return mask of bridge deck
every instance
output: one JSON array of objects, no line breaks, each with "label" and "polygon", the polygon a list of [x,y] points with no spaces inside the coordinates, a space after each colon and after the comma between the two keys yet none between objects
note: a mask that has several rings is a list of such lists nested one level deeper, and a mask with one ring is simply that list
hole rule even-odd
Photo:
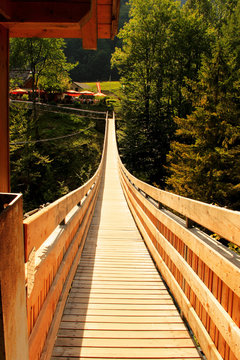
[{"label": "bridge deck", "polygon": [[52,360],[69,359],[190,359],[201,359],[179,314],[158,273],[134,222],[121,189],[118,173],[113,121],[110,119],[107,160],[105,176],[102,180],[101,187],[94,215],[80,263],[78,267],[64,312],[53,351]]}]

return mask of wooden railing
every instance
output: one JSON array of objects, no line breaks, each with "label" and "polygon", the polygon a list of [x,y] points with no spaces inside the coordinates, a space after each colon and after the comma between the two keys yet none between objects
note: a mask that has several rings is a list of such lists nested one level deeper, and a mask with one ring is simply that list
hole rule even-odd
[{"label": "wooden railing", "polygon": [[[106,119],[106,127],[104,144],[101,162],[95,174],[86,184],[63,197],[24,220],[24,232],[27,294],[28,294],[27,303],[28,332],[29,338],[29,359],[35,360],[40,359],[49,359],[51,354],[53,343],[65,302],[76,268],[79,261],[93,213],[100,182],[102,172],[104,168],[107,142],[106,142],[108,130],[108,119]],[[44,347],[45,342],[49,345]]]},{"label": "wooden railing", "polygon": [[[233,211],[206,204],[169,193],[153,187],[137,179],[126,170],[119,157],[119,170],[121,183],[131,211],[153,258],[179,307],[180,311],[195,335],[207,359],[212,360],[220,359],[233,360],[240,360],[240,256],[226,248],[200,229],[206,229],[240,246],[240,212]],[[94,209],[102,173],[104,168],[107,143],[108,121],[106,121],[105,138],[101,162],[95,174],[86,184],[24,220],[25,263],[26,275],[29,360],[45,360],[50,359],[56,334],[70,286],[81,254]],[[3,219],[10,213],[10,204],[5,208],[5,198],[3,198]],[[6,314],[8,305],[1,302],[1,290],[10,294],[2,285],[0,292],[0,304]],[[18,231],[17,237],[21,253],[23,253],[21,231]],[[18,254],[15,269],[21,266]],[[13,268],[7,256],[7,265]],[[15,331],[15,339],[19,336],[19,331]],[[13,342],[9,332],[9,344]],[[17,280],[12,271],[12,279]],[[22,345],[22,340],[15,343]],[[23,305],[21,315],[25,310]],[[24,273],[21,280],[24,282]],[[21,230],[21,219],[19,225]]]},{"label": "wooden railing", "polygon": [[175,195],[155,188],[139,180],[129,173],[119,158],[119,169],[122,186],[128,203],[136,222],[154,260],[178,305],[183,316],[187,320],[207,359],[212,360],[219,359],[236,360],[240,358],[240,256],[221,245],[197,227],[192,225],[192,221],[240,246],[240,212],[232,211]]},{"label": "wooden railing", "polygon": [[0,193],[0,359],[9,360],[28,359],[28,343],[27,326],[25,281],[24,264],[24,251],[22,221],[23,217],[22,194]]}]

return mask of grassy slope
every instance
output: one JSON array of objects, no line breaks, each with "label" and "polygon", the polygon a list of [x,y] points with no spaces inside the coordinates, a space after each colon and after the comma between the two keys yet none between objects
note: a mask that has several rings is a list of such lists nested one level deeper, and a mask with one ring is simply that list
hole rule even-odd
[{"label": "grassy slope", "polygon": [[[119,81],[107,81],[105,82],[100,82],[101,90],[103,93],[105,92],[111,96],[119,96],[119,95],[121,91],[121,85]],[[97,92],[97,89],[96,82],[89,82],[91,83],[86,83],[86,87],[95,92]]]}]

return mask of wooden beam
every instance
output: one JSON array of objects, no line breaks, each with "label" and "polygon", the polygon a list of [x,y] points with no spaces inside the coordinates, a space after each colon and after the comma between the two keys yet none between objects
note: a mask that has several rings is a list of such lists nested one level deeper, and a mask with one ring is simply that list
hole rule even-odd
[{"label": "wooden beam", "polygon": [[45,2],[41,1],[33,1],[35,2],[24,1],[12,2],[12,11],[11,22],[41,22],[52,23],[56,22],[65,23],[79,22],[90,10],[91,4],[91,0],[83,0],[81,1],[67,1],[63,2],[55,1],[49,1]]},{"label": "wooden beam", "polygon": [[92,0],[90,16],[90,18],[85,24],[81,26],[82,34],[82,45],[84,49],[93,49],[93,50],[97,49],[98,30],[97,25],[97,0]]},{"label": "wooden beam", "polygon": [[98,24],[98,38],[101,39],[110,39],[111,37],[111,28],[109,24]]},{"label": "wooden beam", "polygon": [[111,5],[98,5],[98,12],[97,17],[98,19],[98,23],[105,23],[110,25],[112,21],[112,11],[111,13],[112,8]]},{"label": "wooden beam", "polygon": [[9,113],[8,109],[9,99],[9,80],[8,76],[9,60],[9,33],[7,29],[0,25],[0,95],[1,93],[0,100],[0,192],[10,192],[10,187],[9,164],[9,118],[8,120]]},{"label": "wooden beam", "polygon": [[4,16],[6,19],[10,19],[11,17],[11,12],[10,7],[9,0],[1,0],[0,7],[0,14]]},{"label": "wooden beam", "polygon": [[29,22],[27,23],[4,23],[4,26],[8,28],[10,37],[30,37],[53,38],[61,38],[59,37],[68,38],[82,38],[82,32],[80,28],[79,23],[39,23]]},{"label": "wooden beam", "polygon": [[1,357],[3,353],[1,348],[0,353],[0,359],[18,360],[21,359],[28,360],[28,354],[27,318],[26,307],[25,274],[24,253],[23,232],[22,221],[23,215],[22,200],[22,196],[18,194],[0,194],[0,205],[1,209],[0,214],[0,276],[1,298],[2,316],[3,330],[2,339],[0,339],[0,343],[4,342],[4,350],[5,354]]},{"label": "wooden beam", "polygon": [[120,1],[116,0],[112,0],[112,25],[111,32],[112,30],[111,38],[113,39],[116,34],[117,34],[118,30],[118,23],[120,8]]},{"label": "wooden beam", "polygon": [[0,5],[0,25],[8,29],[10,37],[32,37],[55,38],[59,37],[70,38],[83,38],[83,47],[86,49],[97,49],[97,38],[112,38],[117,34],[120,0],[69,0],[68,2],[60,1],[21,1],[21,0],[9,2],[8,0],[3,0],[10,8],[7,13],[11,15],[1,17],[1,13],[6,12],[3,5]]}]

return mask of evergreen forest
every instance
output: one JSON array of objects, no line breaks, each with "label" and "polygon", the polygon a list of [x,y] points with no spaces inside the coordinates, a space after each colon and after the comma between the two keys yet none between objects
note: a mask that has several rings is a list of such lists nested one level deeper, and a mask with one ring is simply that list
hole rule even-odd
[{"label": "evergreen forest", "polygon": [[[10,101],[10,158],[11,188],[12,192],[23,193],[24,212],[28,212],[42,205],[53,201],[85,183],[95,173],[100,160],[104,134],[105,108],[101,108],[101,102],[92,109],[102,113],[93,115],[87,112],[88,105],[85,105],[85,112],[78,111],[80,115],[72,114],[70,108],[66,114],[53,100],[55,94],[62,93],[70,87],[71,79],[69,73],[76,65],[68,62],[64,52],[65,43],[63,39],[25,38],[12,38],[10,45],[10,70],[18,75],[10,79],[10,87],[14,88],[22,85],[21,81],[22,75],[26,72],[31,74],[31,88],[28,94],[24,94],[19,101]],[[48,95],[48,105],[44,99],[40,99],[46,103],[42,105],[38,103],[39,94],[38,89],[43,89]]]},{"label": "evergreen forest", "polygon": [[37,118],[39,139],[36,139],[35,132],[35,128],[30,121],[33,111],[25,103],[20,104],[12,104],[10,108],[10,143],[11,177],[11,187],[13,192],[22,192],[24,201],[24,212],[28,212],[45,204],[53,201],[82,185],[95,173],[100,161],[104,135],[104,125],[105,117],[95,119],[87,115],[74,115],[70,113],[66,113],[38,110],[38,114]]},{"label": "evergreen forest", "polygon": [[115,49],[112,59],[112,66],[118,69],[123,89],[120,110],[118,114],[118,138],[121,155],[128,169],[137,177],[154,185],[181,195],[217,205],[240,210],[240,204],[240,49],[240,0],[188,0],[182,5],[180,1],[164,0],[130,0],[129,22],[125,23],[119,34],[122,46]]}]

